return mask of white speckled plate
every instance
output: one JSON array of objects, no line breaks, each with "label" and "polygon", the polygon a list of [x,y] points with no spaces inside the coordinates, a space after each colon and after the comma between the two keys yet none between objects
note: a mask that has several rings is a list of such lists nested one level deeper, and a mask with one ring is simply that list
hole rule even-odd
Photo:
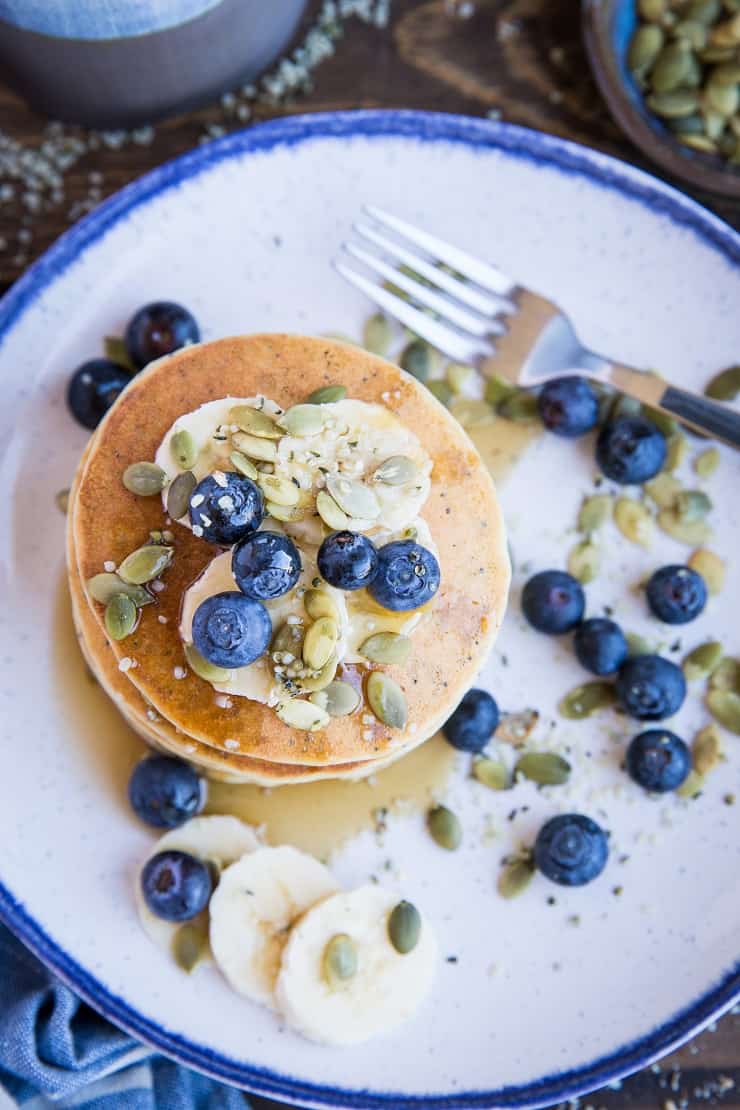
[{"label": "white speckled plate", "polygon": [[[450,962],[442,962],[433,998],[415,1021],[390,1038],[347,1051],[318,1048],[280,1028],[274,1017],[240,999],[209,969],[190,980],[168,964],[139,928],[130,891],[131,874],[151,838],[129,815],[110,775],[115,747],[73,708],[80,669],[60,670],[57,615],[64,527],[53,494],[67,484],[86,437],[65,412],[64,389],[69,373],[146,300],[165,296],[190,305],[208,338],[251,330],[344,331],[356,335],[369,307],[328,266],[363,202],[382,205],[498,262],[518,279],[554,297],[572,314],[587,345],[695,387],[740,355],[740,238],[671,188],[602,155],[530,132],[474,120],[409,113],[362,113],[286,119],[204,147],[124,190],[61,239],[0,304],[0,418],[3,446],[2,614],[0,618],[0,729],[4,754],[0,790],[0,913],[19,934],[100,1010],[141,1037],[201,1069],[274,1097],[318,1106],[407,1107],[531,1106],[549,1103],[609,1082],[667,1050],[731,1004],[740,987],[740,820],[723,796],[740,793],[740,738],[725,735],[726,759],[697,801],[648,798],[619,771],[626,739],[639,729],[616,716],[568,723],[554,713],[559,695],[585,678],[568,646],[523,630],[518,595],[527,568],[563,567],[581,495],[593,487],[592,445],[541,437],[502,490],[517,569],[507,624],[483,680],[506,710],[535,705],[542,712],[539,741],[570,753],[574,785],[542,792],[525,783],[510,794],[492,794],[466,779],[464,758],[449,795],[467,830],[462,851],[445,855],[426,837],[420,816],[393,821],[382,849],[368,834],[347,846],[335,863],[342,882],[361,882],[388,857],[396,863],[404,891],[427,910]],[[604,572],[587,590],[590,614],[611,604],[626,627],[660,643],[673,659],[711,635],[740,655],[738,456],[727,451],[708,488],[716,504],[714,548],[730,557],[728,585],[697,622],[675,633],[649,622],[635,584],[649,568],[686,557],[687,549],[661,536],[649,552],[604,534]],[[532,837],[545,817],[571,807],[586,811],[611,830],[611,860],[603,876],[587,888],[567,892],[538,878],[520,899],[506,904],[493,889],[501,856]],[[709,719],[694,688],[674,725],[687,739]]]}]

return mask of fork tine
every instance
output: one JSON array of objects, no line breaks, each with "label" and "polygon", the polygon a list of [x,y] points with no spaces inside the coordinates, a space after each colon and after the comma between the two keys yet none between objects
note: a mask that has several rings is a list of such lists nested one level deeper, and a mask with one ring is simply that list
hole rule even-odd
[{"label": "fork tine", "polygon": [[467,364],[475,364],[480,357],[490,355],[492,351],[492,344],[476,344],[472,337],[464,335],[445,325],[440,323],[394,294],[361,275],[343,263],[335,260],[333,264],[336,270],[348,281],[360,290],[382,309],[408,327],[416,334],[455,361]]},{"label": "fork tine", "polygon": [[374,255],[350,243],[345,243],[344,248],[348,253],[362,262],[369,268],[411,295],[416,302],[432,310],[454,325],[481,338],[489,334],[500,334],[505,330],[503,325],[494,320],[487,320],[450,301],[450,300],[379,259]]},{"label": "fork tine", "polygon": [[506,296],[514,290],[516,284],[499,270],[464,251],[374,206],[367,205],[364,210],[377,222],[392,229],[425,251],[434,258],[444,262],[470,280],[474,281],[488,291]]},{"label": "fork tine", "polygon": [[500,312],[516,312],[516,307],[513,302],[497,295],[491,296],[465,283],[438,267],[431,264],[399,243],[385,236],[367,224],[358,222],[353,225],[358,234],[380,248],[387,254],[404,264],[467,306],[484,315],[493,316]]}]

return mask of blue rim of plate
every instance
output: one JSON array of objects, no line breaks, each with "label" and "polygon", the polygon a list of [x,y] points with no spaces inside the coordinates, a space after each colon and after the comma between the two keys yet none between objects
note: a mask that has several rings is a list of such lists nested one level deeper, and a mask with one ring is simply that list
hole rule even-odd
[{"label": "blue rim of plate", "polygon": [[[616,159],[573,143],[519,127],[464,116],[410,111],[358,111],[287,117],[226,136],[162,165],[115,194],[63,235],[23,275],[0,302],[0,351],[6,334],[42,292],[111,227],[152,198],[230,159],[314,140],[365,138],[408,138],[424,142],[452,142],[479,149],[498,150],[511,157],[551,168],[589,181],[592,185],[619,193],[682,226],[713,246],[733,266],[740,267],[740,236],[718,218],[670,186]],[[139,1013],[71,958],[0,882],[0,919],[80,996],[115,1024],[168,1056],[225,1082],[277,1100],[356,1110],[418,1110],[462,1110],[497,1107],[528,1108],[548,1106],[614,1083],[671,1051],[740,1000],[740,961],[706,993],[646,1035],[589,1064],[541,1078],[531,1083],[489,1090],[458,1091],[447,1095],[407,1095],[399,1092],[346,1089],[318,1085],[242,1063],[183,1038]]]}]

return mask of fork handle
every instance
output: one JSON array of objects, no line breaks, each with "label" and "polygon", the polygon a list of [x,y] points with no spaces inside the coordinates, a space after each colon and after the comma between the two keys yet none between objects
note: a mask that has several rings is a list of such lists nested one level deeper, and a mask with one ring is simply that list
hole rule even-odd
[{"label": "fork handle", "polygon": [[698,431],[740,449],[740,414],[727,405],[665,383],[659,377],[622,366],[615,365],[611,369],[608,380],[619,390],[665,412]]}]

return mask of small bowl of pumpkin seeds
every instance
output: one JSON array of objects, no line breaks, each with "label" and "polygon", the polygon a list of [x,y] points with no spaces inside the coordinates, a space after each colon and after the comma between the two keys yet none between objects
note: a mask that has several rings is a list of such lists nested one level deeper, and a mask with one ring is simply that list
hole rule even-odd
[{"label": "small bowl of pumpkin seeds", "polygon": [[630,139],[663,170],[695,187],[740,199],[740,0],[583,0],[584,36],[594,75],[613,117]]}]

